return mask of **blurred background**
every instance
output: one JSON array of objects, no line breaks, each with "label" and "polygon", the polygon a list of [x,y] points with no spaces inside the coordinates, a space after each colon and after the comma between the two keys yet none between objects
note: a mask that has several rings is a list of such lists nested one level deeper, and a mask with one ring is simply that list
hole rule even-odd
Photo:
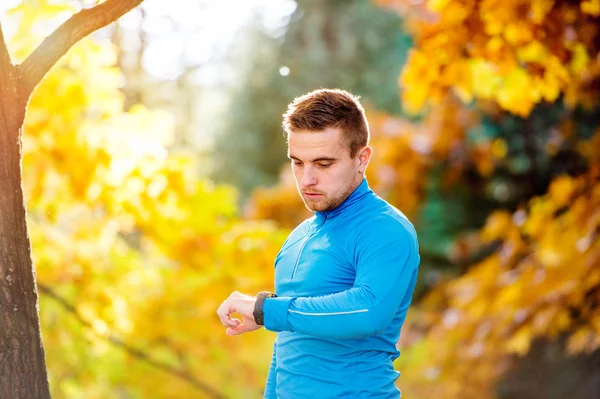
[{"label": "blurred background", "polygon": [[[587,399],[600,397],[600,106],[600,0],[487,0],[145,0],[141,6],[77,44],[41,82],[29,104],[24,133],[23,163],[30,235],[40,297],[40,318],[53,398],[261,398],[276,334],[265,330],[229,338],[214,312],[233,289],[249,294],[273,289],[273,259],[290,230],[311,214],[303,207],[288,165],[281,118],[292,98],[321,87],[346,89],[360,96],[369,118],[374,154],[366,175],[373,190],[405,213],[417,228],[422,259],[417,290],[398,347],[399,389],[409,398]],[[65,0],[2,1],[0,18],[13,60],[21,61],[71,14],[96,2]]]}]

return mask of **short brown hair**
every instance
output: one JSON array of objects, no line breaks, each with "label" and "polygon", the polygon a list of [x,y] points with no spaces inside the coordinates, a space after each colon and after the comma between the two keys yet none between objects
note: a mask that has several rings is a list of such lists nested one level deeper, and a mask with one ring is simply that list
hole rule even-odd
[{"label": "short brown hair", "polygon": [[350,148],[350,156],[354,158],[360,148],[368,144],[370,134],[367,119],[363,108],[359,101],[359,97],[341,89],[318,89],[296,98],[289,104],[283,120],[283,127],[289,138],[290,132],[301,130],[318,131],[328,128],[341,128],[343,140]]}]

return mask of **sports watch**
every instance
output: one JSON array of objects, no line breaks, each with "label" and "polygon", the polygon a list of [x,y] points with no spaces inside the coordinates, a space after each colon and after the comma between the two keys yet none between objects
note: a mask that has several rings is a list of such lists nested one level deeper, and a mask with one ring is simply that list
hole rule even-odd
[{"label": "sports watch", "polygon": [[253,315],[257,325],[264,325],[264,317],[263,308],[264,298],[277,297],[277,294],[267,291],[262,291],[257,294]]}]

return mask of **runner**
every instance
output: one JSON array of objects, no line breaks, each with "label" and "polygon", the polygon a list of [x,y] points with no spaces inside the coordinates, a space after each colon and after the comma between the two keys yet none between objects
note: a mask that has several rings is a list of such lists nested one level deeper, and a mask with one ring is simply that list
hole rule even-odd
[{"label": "runner", "polygon": [[[264,394],[267,399],[399,398],[402,394],[395,384],[400,373],[394,369],[393,362],[400,354],[396,347],[416,283],[420,259],[415,229],[403,213],[375,194],[369,186],[365,174],[372,152],[369,142],[369,127],[364,111],[357,97],[343,90],[321,89],[297,98],[289,105],[283,124],[288,140],[288,153],[299,193],[308,209],[315,215],[301,223],[288,237],[275,259],[275,293],[263,291],[255,297],[235,291],[222,303],[217,312],[229,335],[239,335],[262,327],[277,334]],[[242,321],[230,317],[234,311],[242,315]]]}]

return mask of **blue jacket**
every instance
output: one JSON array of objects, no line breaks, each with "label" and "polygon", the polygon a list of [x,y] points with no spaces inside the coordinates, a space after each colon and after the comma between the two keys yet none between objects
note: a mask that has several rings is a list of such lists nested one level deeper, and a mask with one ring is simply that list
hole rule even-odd
[{"label": "blue jacket", "polygon": [[275,260],[275,291],[278,297],[265,299],[263,306],[265,329],[277,332],[264,397],[270,399],[399,398],[402,394],[394,384],[400,373],[394,369],[393,362],[400,354],[396,346],[414,291],[420,259],[416,234],[413,226],[401,212],[375,194],[369,187],[366,178],[341,205],[331,211],[319,212],[299,225],[286,239]]}]

